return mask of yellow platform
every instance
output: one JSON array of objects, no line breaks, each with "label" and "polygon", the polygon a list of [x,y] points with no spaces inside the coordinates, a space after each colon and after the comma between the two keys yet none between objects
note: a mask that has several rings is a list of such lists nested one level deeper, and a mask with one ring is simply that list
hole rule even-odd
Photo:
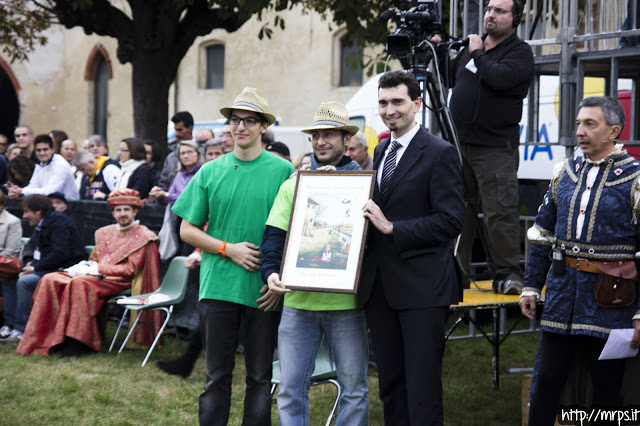
[{"label": "yellow platform", "polygon": [[492,280],[487,280],[483,281],[479,281],[471,282],[470,289],[464,289],[463,301],[459,304],[451,307],[480,307],[483,305],[495,305],[499,304],[508,305],[517,305],[519,301],[519,295],[506,295],[494,293],[492,289]]}]

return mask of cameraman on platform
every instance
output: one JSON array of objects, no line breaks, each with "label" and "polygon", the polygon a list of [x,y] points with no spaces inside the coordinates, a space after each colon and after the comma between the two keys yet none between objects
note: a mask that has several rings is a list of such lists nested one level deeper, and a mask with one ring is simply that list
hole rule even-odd
[{"label": "cameraman on platform", "polygon": [[519,122],[522,114],[523,102],[534,74],[534,59],[529,45],[517,37],[516,28],[520,23],[524,6],[522,0],[490,0],[484,11],[484,36],[472,34],[468,36],[468,47],[459,52],[455,61],[451,85],[453,89],[450,108],[460,141],[463,160],[463,174],[467,207],[459,251],[460,260],[468,276],[477,219],[478,207],[481,201],[483,211],[488,263],[494,278],[494,290],[499,293],[520,294],[522,290],[522,272],[520,268],[520,239],[517,172],[519,160]]}]

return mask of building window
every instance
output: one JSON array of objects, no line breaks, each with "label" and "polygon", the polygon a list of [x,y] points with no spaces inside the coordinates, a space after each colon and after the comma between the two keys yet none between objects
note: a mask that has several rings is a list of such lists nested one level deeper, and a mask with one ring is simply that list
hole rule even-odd
[{"label": "building window", "polygon": [[347,42],[347,36],[340,38],[340,86],[361,86],[363,80],[362,59],[362,52],[353,42]]},{"label": "building window", "polygon": [[109,69],[104,57],[102,54],[98,53],[96,57],[94,84],[94,108],[93,129],[93,133],[102,135],[106,140],[107,136],[108,97],[108,91]]},{"label": "building window", "polygon": [[224,89],[224,57],[225,50],[224,45],[218,44],[206,47],[206,89]]}]

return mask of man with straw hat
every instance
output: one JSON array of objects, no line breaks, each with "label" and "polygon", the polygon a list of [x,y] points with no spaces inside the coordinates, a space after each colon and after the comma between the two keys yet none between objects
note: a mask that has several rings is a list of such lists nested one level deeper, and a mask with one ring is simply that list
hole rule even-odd
[{"label": "man with straw hat", "polygon": [[[277,400],[281,424],[309,424],[309,402],[308,395],[314,362],[323,336],[336,367],[338,381],[342,390],[336,425],[366,425],[368,421],[368,389],[366,380],[368,360],[368,339],[364,313],[358,306],[355,294],[348,294],[296,291],[284,288],[280,280],[279,273],[292,204],[296,179],[290,179],[282,185],[268,219],[262,246],[263,253],[261,268],[262,278],[272,292],[285,295],[283,312],[278,332],[278,347],[281,371],[280,391]],[[321,104],[314,118],[313,125],[302,131],[311,135],[313,153],[311,157],[311,170],[327,169],[336,170],[361,170],[360,165],[343,154],[353,135],[359,131],[358,127],[350,125],[346,108],[338,102],[327,102]]]},{"label": "man with straw hat", "polygon": [[[231,402],[231,382],[241,316],[246,325],[245,356],[247,374],[243,424],[254,425],[271,424],[270,386],[275,338],[277,313],[259,310],[258,305],[277,306],[280,296],[269,292],[257,272],[260,268],[261,254],[259,248],[268,214],[280,186],[294,171],[292,164],[262,149],[261,136],[276,117],[268,112],[268,103],[264,94],[256,88],[245,88],[231,106],[219,110],[229,121],[235,145],[233,151],[215,161],[204,164],[189,183],[173,206],[173,211],[183,219],[180,234],[185,242],[202,249],[199,303],[200,323],[206,354],[206,384],[199,401],[199,424],[227,424]],[[206,232],[200,229],[207,221],[208,225]]]}]

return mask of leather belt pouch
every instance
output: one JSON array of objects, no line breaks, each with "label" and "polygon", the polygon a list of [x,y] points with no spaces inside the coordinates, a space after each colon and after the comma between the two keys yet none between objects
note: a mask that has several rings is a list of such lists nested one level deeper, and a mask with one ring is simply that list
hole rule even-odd
[{"label": "leather belt pouch", "polygon": [[609,262],[599,264],[600,273],[596,284],[594,288],[594,297],[597,304],[602,307],[609,308],[623,308],[631,305],[635,299],[635,288],[638,276],[636,266],[632,260],[621,264],[616,262]]}]

